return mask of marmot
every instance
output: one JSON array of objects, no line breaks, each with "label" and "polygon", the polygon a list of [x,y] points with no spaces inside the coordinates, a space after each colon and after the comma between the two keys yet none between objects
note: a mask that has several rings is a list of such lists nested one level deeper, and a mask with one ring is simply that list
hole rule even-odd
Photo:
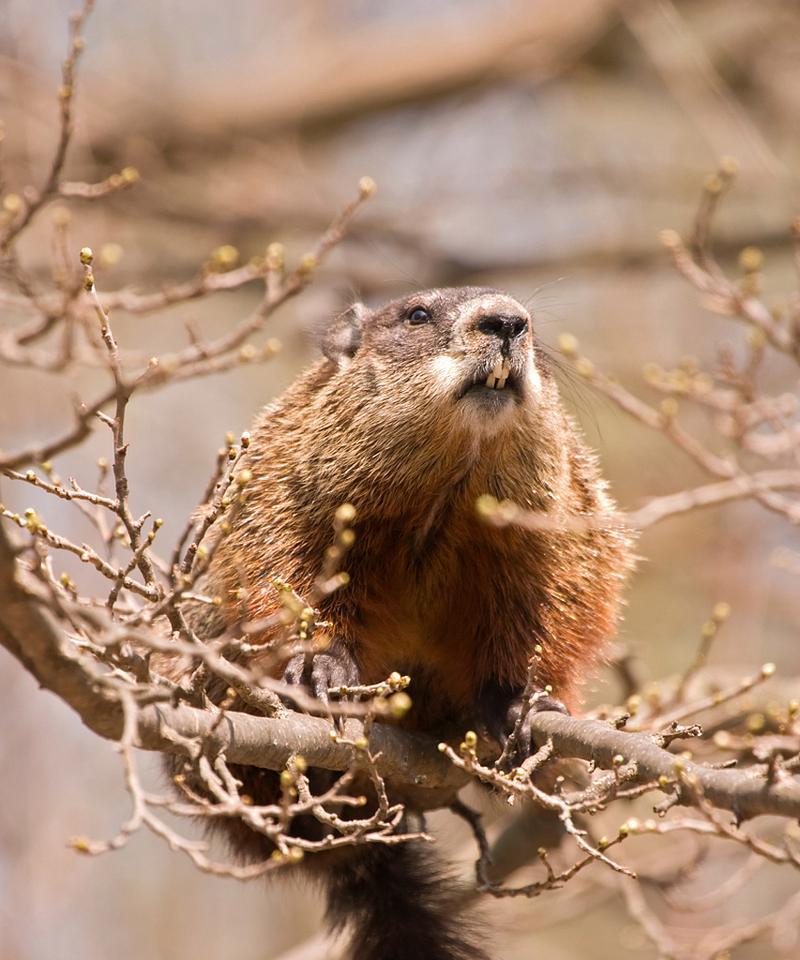
[{"label": "marmot", "polygon": [[[273,578],[278,576],[302,596],[312,589],[330,542],[333,513],[345,502],[356,507],[356,540],[345,561],[351,582],[321,602],[320,617],[329,623],[328,648],[314,658],[308,677],[291,661],[284,676],[295,683],[307,680],[318,695],[339,684],[376,683],[395,671],[410,675],[413,706],[405,719],[413,728],[434,731],[446,724],[486,728],[500,738],[513,724],[534,646],[541,645],[539,680],[553,687],[545,709],[571,703],[615,628],[622,585],[631,564],[631,544],[591,453],[563,408],[548,356],[535,338],[529,313],[520,303],[498,290],[469,287],[427,290],[395,300],[373,311],[357,304],[335,322],[323,339],[323,357],[257,417],[245,461],[250,474],[247,502],[216,549],[207,577],[223,608],[200,607],[189,619],[200,636],[211,637],[241,617],[240,587],[247,584],[247,618],[260,621],[281,610]],[[449,907],[422,844],[355,848],[328,872],[329,916],[334,925],[353,920],[355,960],[473,960],[487,955],[471,943]],[[479,520],[475,501],[487,494],[548,516],[549,529],[496,528]],[[247,860],[269,855],[269,843],[239,822],[222,823],[236,852]],[[257,804],[274,802],[279,775],[240,767],[236,772]]]}]

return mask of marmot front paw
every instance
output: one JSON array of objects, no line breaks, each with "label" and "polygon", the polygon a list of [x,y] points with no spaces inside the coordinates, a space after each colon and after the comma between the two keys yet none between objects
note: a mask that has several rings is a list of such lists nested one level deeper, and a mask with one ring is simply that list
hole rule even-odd
[{"label": "marmot front paw", "polygon": [[[505,750],[510,738],[514,737],[514,742],[509,746],[507,757],[509,764],[520,764],[536,750],[532,729],[532,721],[536,713],[549,710],[568,714],[568,710],[562,702],[543,691],[514,694],[506,688],[488,686],[484,693],[475,716],[475,728],[479,735],[497,742]],[[517,724],[523,708],[527,707],[526,700],[533,701],[518,729]]]},{"label": "marmot front paw", "polygon": [[532,726],[532,720],[538,712],[547,711],[556,711],[568,715],[570,710],[558,699],[542,692],[532,694],[532,704],[527,710],[524,720],[517,730],[518,719],[525,705],[525,698],[521,696],[515,698],[509,706],[506,715],[504,735],[500,738],[504,749],[509,738],[513,736],[516,729],[516,736],[511,755],[512,762],[520,763],[533,753],[537,747],[533,737]]},{"label": "marmot front paw", "polygon": [[331,690],[344,686],[357,686],[360,682],[360,676],[357,664],[348,651],[343,648],[312,654],[298,654],[290,660],[284,671],[283,678],[284,682],[294,685],[307,685],[315,697],[324,703],[328,702]]}]

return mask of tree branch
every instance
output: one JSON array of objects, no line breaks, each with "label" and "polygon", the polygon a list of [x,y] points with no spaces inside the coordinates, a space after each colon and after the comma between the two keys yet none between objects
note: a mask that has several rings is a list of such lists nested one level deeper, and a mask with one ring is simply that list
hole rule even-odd
[{"label": "tree branch", "polygon": [[[182,740],[201,740],[212,753],[222,753],[229,762],[282,770],[293,755],[301,754],[309,765],[332,770],[347,770],[353,763],[353,752],[349,742],[361,736],[361,721],[347,720],[342,738],[332,740],[328,720],[294,713],[276,719],[227,711],[221,719],[217,710],[153,702],[140,708],[138,725],[139,747],[149,750],[183,752]],[[657,781],[661,776],[672,784],[683,779],[695,784],[707,801],[744,819],[764,813],[800,818],[800,780],[787,776],[770,781],[750,771],[712,769],[680,758],[659,747],[648,734],[624,732],[603,721],[542,712],[533,717],[532,726],[541,739],[551,738],[557,755],[594,761],[599,767],[619,766],[619,757],[636,764],[638,781]],[[67,644],[61,624],[31,588],[20,582],[15,550],[6,532],[0,527],[0,640],[44,686],[70,705],[92,731],[108,739],[119,740],[123,732],[123,710],[96,664]],[[370,749],[377,758],[378,771],[418,808],[430,809],[448,805],[467,780],[437,749],[432,739],[375,722],[370,730]],[[690,794],[681,797],[682,802],[692,803]]]}]

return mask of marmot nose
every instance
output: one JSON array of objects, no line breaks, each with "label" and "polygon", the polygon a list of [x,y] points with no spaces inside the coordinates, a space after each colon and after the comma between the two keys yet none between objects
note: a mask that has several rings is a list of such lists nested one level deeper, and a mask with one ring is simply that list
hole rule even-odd
[{"label": "marmot nose", "polygon": [[508,341],[518,337],[526,331],[528,326],[527,319],[515,316],[495,315],[488,315],[480,318],[477,325],[479,330],[485,334],[500,337]]}]

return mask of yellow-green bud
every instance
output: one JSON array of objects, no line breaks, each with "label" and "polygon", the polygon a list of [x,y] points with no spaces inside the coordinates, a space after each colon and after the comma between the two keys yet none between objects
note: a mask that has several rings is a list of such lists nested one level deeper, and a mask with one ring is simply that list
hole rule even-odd
[{"label": "yellow-green bud", "polygon": [[662,245],[668,249],[673,250],[681,246],[682,241],[678,232],[673,229],[666,229],[659,232],[659,239]]},{"label": "yellow-green bud", "polygon": [[342,503],[337,509],[335,515],[336,521],[341,524],[349,524],[356,518],[356,509],[351,503]]},{"label": "yellow-green bud", "polygon": [[398,691],[388,699],[388,703],[391,714],[398,719],[402,718],[412,706],[412,699],[408,694],[402,691]]},{"label": "yellow-green bud", "polygon": [[764,259],[764,254],[758,247],[752,246],[747,246],[740,251],[738,259],[740,268],[746,273],[753,273],[758,271],[763,267]]},{"label": "yellow-green bud", "polygon": [[569,357],[573,357],[577,354],[579,343],[576,337],[569,333],[562,333],[558,339],[558,347],[562,354]]},{"label": "yellow-green bud", "polygon": [[362,199],[365,199],[373,195],[377,189],[376,184],[372,177],[368,176],[362,176],[360,179],[358,184],[359,194]]},{"label": "yellow-green bud", "polygon": [[731,611],[730,605],[726,602],[719,602],[713,607],[712,616],[715,621],[721,622],[727,620],[730,615]]},{"label": "yellow-green bud", "polygon": [[294,777],[291,771],[284,769],[280,774],[280,782],[281,786],[285,789],[293,785],[294,781]]}]

